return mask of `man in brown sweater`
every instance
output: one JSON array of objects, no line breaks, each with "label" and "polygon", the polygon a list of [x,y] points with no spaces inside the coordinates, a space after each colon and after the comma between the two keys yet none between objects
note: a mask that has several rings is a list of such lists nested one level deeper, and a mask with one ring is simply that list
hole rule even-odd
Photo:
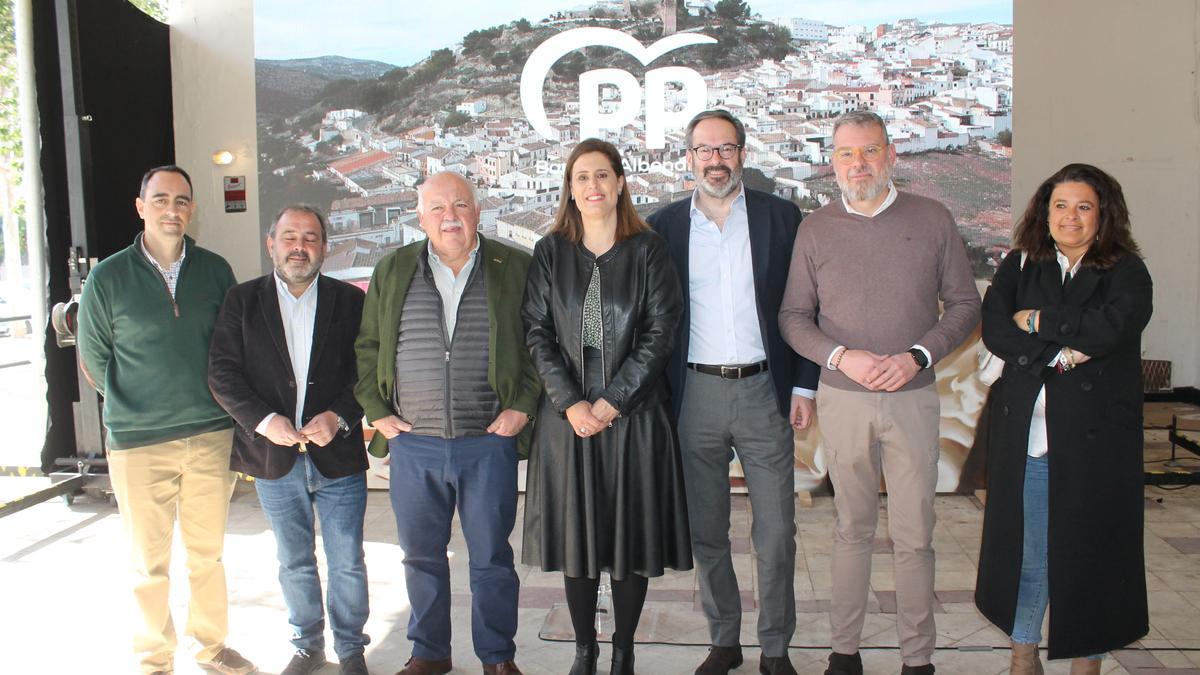
[{"label": "man in brown sweater", "polygon": [[[779,321],[784,338],[801,356],[825,365],[816,401],[823,443],[835,492],[836,515],[832,570],[831,637],[833,650],[826,675],[863,675],[858,649],[866,611],[874,537],[878,516],[878,490],[881,468],[888,487],[888,523],[893,542],[898,634],[904,675],[926,675],[935,672],[930,662],[935,646],[934,603],[933,501],[937,479],[939,403],[931,365],[955,349],[980,321],[980,299],[962,241],[950,212],[936,201],[896,190],[890,179],[897,155],[881,118],[869,111],[844,114],[835,122],[833,162],[842,197],[810,215],[797,235]],[[939,299],[945,311],[939,318]]]}]

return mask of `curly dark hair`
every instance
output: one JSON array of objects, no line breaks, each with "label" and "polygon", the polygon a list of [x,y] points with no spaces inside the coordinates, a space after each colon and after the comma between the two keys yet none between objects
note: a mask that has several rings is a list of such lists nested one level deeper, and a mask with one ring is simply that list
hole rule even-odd
[{"label": "curly dark hair", "polygon": [[1049,230],[1049,208],[1052,191],[1061,183],[1078,182],[1088,184],[1099,198],[1099,212],[1097,236],[1095,243],[1089,247],[1082,260],[1083,265],[1104,269],[1109,268],[1126,254],[1140,254],[1140,249],[1132,237],[1129,215],[1121,186],[1112,176],[1091,164],[1073,163],[1065,166],[1042,182],[1030,200],[1013,233],[1013,248],[1025,251],[1031,261],[1055,259],[1055,245]]}]

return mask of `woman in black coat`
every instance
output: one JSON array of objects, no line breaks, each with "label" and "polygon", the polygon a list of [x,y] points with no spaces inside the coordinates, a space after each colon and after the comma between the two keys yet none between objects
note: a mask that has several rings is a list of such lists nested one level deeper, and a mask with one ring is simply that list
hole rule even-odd
[{"label": "woman in black coat", "polygon": [[568,158],[558,215],[550,232],[537,243],[527,282],[523,308],[529,349],[544,385],[527,476],[523,561],[549,571],[562,571],[578,650],[571,675],[594,675],[598,656],[595,626],[597,592],[601,571],[611,574],[615,623],[611,674],[633,674],[633,638],[647,591],[647,577],[663,575],[664,568],[691,569],[690,537],[678,445],[667,411],[667,390],[663,374],[683,307],[680,285],[663,240],[636,214],[625,183],[621,158],[613,145],[591,138],[580,143]]},{"label": "woman in black coat", "polygon": [[983,338],[987,348],[1005,361],[1004,373],[992,388],[988,449],[988,493],[976,593],[979,611],[1013,638],[1012,673],[1043,673],[1037,652],[1045,610],[1050,604],[1049,658],[1073,657],[1072,675],[1100,673],[1100,655],[1138,639],[1148,632],[1143,545],[1143,461],[1141,335],[1152,313],[1152,281],[1130,233],[1129,217],[1120,185],[1107,173],[1086,164],[1070,164],[1040,185],[1014,231],[1014,248],[1001,265],[983,302]]}]

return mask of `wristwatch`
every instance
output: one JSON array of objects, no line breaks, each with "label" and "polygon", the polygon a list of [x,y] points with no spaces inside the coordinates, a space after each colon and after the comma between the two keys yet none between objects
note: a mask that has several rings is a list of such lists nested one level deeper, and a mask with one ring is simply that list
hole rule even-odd
[{"label": "wristwatch", "polygon": [[928,359],[923,351],[915,347],[908,350],[908,352],[920,369],[924,369],[928,367],[929,363]]},{"label": "wristwatch", "polygon": [[349,432],[350,428],[347,422],[338,414],[336,417],[337,426],[340,431],[344,433]]}]

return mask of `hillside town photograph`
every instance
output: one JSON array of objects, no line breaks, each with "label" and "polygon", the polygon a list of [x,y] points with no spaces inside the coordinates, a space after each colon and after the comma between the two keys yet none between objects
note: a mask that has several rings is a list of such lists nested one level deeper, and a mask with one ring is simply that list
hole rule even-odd
[{"label": "hillside town photograph", "polygon": [[[747,125],[746,184],[794,201],[806,214],[838,196],[830,159],[833,120],[842,113],[865,109],[881,115],[898,154],[896,186],[938,199],[949,206],[965,239],[977,279],[989,279],[1007,247],[1011,223],[1010,190],[1013,29],[1004,23],[944,23],[910,16],[872,25],[837,25],[800,16],[762,16],[750,3],[733,0],[642,1],[603,0],[473,31],[408,65],[337,56],[338,44],[328,44],[329,56],[256,60],[261,221],[266,224],[281,205],[302,200],[329,212],[332,229],[324,273],[365,287],[377,261],[390,250],[424,237],[416,218],[417,187],[426,177],[446,169],[463,174],[477,187],[483,232],[530,250],[549,228],[560,197],[562,162],[581,139],[582,104],[598,105],[593,116],[616,115],[628,93],[605,83],[585,91],[586,72],[622,68],[640,81],[651,68],[687,63],[703,80],[706,101],[689,101],[687,88],[668,82],[660,102],[652,101],[647,77],[645,103],[625,126],[601,132],[622,151],[635,204],[644,216],[694,190],[694,179],[686,167],[682,111],[715,107],[729,110]],[[621,50],[602,45],[582,46],[553,62],[542,86],[543,134],[528,117],[520,86],[530,54],[556,34],[598,28],[625,33],[645,46],[670,37],[707,41],[668,53],[647,66]],[[682,121],[665,132],[665,147],[654,149],[647,142],[647,107],[655,104]]]}]

